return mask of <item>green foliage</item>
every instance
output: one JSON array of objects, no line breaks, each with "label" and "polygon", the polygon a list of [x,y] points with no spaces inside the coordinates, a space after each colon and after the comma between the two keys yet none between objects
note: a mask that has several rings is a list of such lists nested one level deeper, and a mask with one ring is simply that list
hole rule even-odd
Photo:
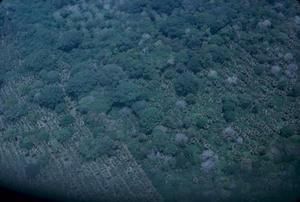
[{"label": "green foliage", "polygon": [[94,160],[104,155],[108,155],[108,156],[112,154],[114,150],[115,146],[115,144],[111,138],[107,136],[100,136],[102,137],[92,138],[86,138],[80,142],[79,148],[79,152],[82,157],[86,160],[88,161],[90,160]]},{"label": "green foliage", "polygon": [[131,107],[136,114],[138,114],[142,112],[144,110],[149,106],[147,102],[145,100],[141,100],[141,101],[134,102]]},{"label": "green foliage", "polygon": [[177,148],[175,144],[173,142],[172,135],[169,133],[168,133],[160,128],[154,128],[151,134],[151,142],[153,146],[156,150],[168,155],[175,155]]},{"label": "green foliage", "polygon": [[112,106],[112,101],[111,96],[104,93],[94,92],[91,93],[91,94],[80,99],[78,103],[78,110],[82,113],[93,112],[102,113],[106,113]]},{"label": "green foliage", "polygon": [[[287,88],[288,84],[287,80],[285,79],[280,79],[277,84],[277,88],[281,90],[285,90]],[[293,95],[291,93],[293,92],[290,92],[290,95]]]},{"label": "green foliage", "polygon": [[253,67],[254,69],[255,74],[258,76],[262,75],[264,71],[265,70],[263,65],[257,65]]},{"label": "green foliage", "polygon": [[285,154],[285,159],[288,163],[296,162],[299,156],[300,138],[299,132],[300,132],[298,127],[298,135],[296,135],[296,134],[287,138],[283,140],[281,144],[284,146]]},{"label": "green foliage", "polygon": [[187,146],[188,141],[188,137],[183,133],[178,133],[176,134],[174,140],[175,138],[175,143],[178,147],[183,148]]},{"label": "green foliage", "polygon": [[66,103],[58,103],[60,104],[56,105],[55,110],[55,112],[59,114],[64,113],[67,109]]},{"label": "green foliage", "polygon": [[232,122],[234,121],[236,117],[236,113],[235,111],[236,107],[236,103],[234,99],[230,97],[225,97],[222,102],[223,106],[222,104],[222,110],[224,119],[228,122]]},{"label": "green foliage", "polygon": [[185,98],[185,99],[187,103],[187,104],[192,105],[196,103],[197,101],[197,97],[193,94],[188,94]]},{"label": "green foliage", "polygon": [[10,142],[14,141],[21,135],[20,131],[16,128],[9,128],[4,131],[2,136],[4,141],[8,141]]},{"label": "green foliage", "polygon": [[175,89],[177,94],[181,96],[187,96],[185,95],[192,93],[190,94],[195,94],[198,90],[199,85],[197,77],[192,73],[190,72],[185,72],[181,74],[176,78],[174,85]]},{"label": "green foliage", "polygon": [[[300,33],[297,33],[300,19],[294,2],[282,1],[278,3],[273,0],[251,2],[222,0],[124,0],[82,0],[18,1],[2,2],[0,8],[0,137],[2,144],[18,144],[26,156],[25,173],[29,178],[42,177],[41,168],[35,148],[48,147],[55,152],[56,146],[68,148],[75,144],[83,164],[96,160],[113,160],[117,143],[125,144],[165,201],[201,201],[198,197],[203,197],[202,201],[228,201],[268,200],[264,197],[266,189],[282,193],[286,190],[299,187],[297,172],[300,172],[299,160],[299,84],[298,73]],[[238,132],[225,140],[220,131],[233,127]],[[38,129],[45,118],[54,118],[55,125],[47,121],[48,128]],[[234,75],[239,78],[238,85],[229,85],[229,79]],[[273,65],[280,66],[282,70],[269,71]],[[271,130],[265,130],[264,126],[270,129],[278,129],[276,137]],[[41,109],[29,101],[53,110]],[[262,22],[272,23],[261,30]],[[239,199],[240,192],[247,196]],[[86,130],[81,130],[82,120]],[[88,129],[92,134],[83,134]],[[247,186],[246,191],[239,188]],[[284,23],[288,18],[290,23]]]},{"label": "green foliage", "polygon": [[195,73],[196,73],[202,70],[203,69],[202,65],[203,61],[202,63],[202,58],[201,58],[202,56],[197,55],[193,55],[190,59],[187,65],[187,66],[189,69],[190,70]]},{"label": "green foliage", "polygon": [[212,9],[211,12],[202,12],[197,14],[197,19],[196,23],[198,28],[202,28],[200,27],[204,25],[210,27],[210,31],[213,35],[214,34],[218,31],[227,23],[228,19],[225,19],[229,17],[228,12],[227,10],[226,12],[226,6],[223,7],[221,7],[214,9]]},{"label": "green foliage", "polygon": [[[200,30],[192,30],[192,32],[188,34],[185,38],[185,43],[187,47],[194,50],[198,50],[202,45],[205,39],[205,33],[203,32],[198,31]],[[200,58],[206,55],[203,55],[201,54],[202,55],[198,57]],[[194,60],[193,63],[198,61]]]},{"label": "green foliage", "polygon": [[38,72],[43,69],[53,70],[57,68],[57,60],[56,56],[51,50],[45,49],[41,49],[31,53],[30,55],[25,58],[24,62],[24,66],[26,71]]},{"label": "green foliage", "polygon": [[103,67],[98,74],[98,79],[100,84],[104,86],[115,86],[120,82],[118,81],[122,80],[126,78],[126,75],[122,68],[122,67],[119,66],[115,64],[110,64],[103,66]]},{"label": "green foliage", "polygon": [[299,82],[295,84],[288,94],[290,96],[295,97],[299,97],[300,95],[300,82]]},{"label": "green foliage", "polygon": [[15,122],[22,118],[22,117],[27,115],[28,113],[28,108],[27,104],[19,103],[15,103],[13,104],[5,105],[6,109],[5,107],[4,113],[5,119],[11,122]]},{"label": "green foliage", "polygon": [[251,112],[255,114],[259,113],[259,111],[261,107],[260,108],[259,103],[255,102],[254,101],[252,108],[251,107]]},{"label": "green foliage", "polygon": [[86,94],[89,92],[96,86],[97,82],[97,77],[93,71],[86,69],[87,70],[82,70],[72,75],[66,86],[66,92],[71,96],[74,98],[77,98]]},{"label": "green foliage", "polygon": [[62,89],[58,86],[54,85],[50,85],[43,88],[35,99],[35,100],[40,106],[45,107],[52,109],[56,109],[54,108],[59,104],[64,102],[64,94]]},{"label": "green foliage", "polygon": [[168,14],[168,15],[172,13],[174,9],[182,7],[181,6],[182,1],[180,0],[165,0],[163,1],[149,1],[149,4],[151,8],[159,13],[163,13]]},{"label": "green foliage", "polygon": [[228,122],[231,122],[235,121],[236,117],[236,112],[234,111],[225,111],[223,115],[224,119]]},{"label": "green foliage", "polygon": [[40,74],[41,78],[48,83],[58,83],[60,79],[60,76],[58,71],[53,70],[47,71],[45,69],[41,71]]},{"label": "green foliage", "polygon": [[32,138],[24,137],[21,139],[20,146],[20,147],[27,150],[31,150],[34,146],[34,144],[32,140],[30,139]]},{"label": "green foliage", "polygon": [[142,58],[141,59],[141,54],[135,50],[131,50],[124,53],[119,53],[115,60],[116,60],[119,65],[121,65],[128,75],[129,78],[138,79],[136,78],[141,78],[143,75],[144,64],[141,64]]},{"label": "green foliage", "polygon": [[54,0],[51,2],[56,9],[57,9],[61,8],[67,5],[71,2],[73,1],[58,0]]},{"label": "green foliage", "polygon": [[[0,20],[1,30],[3,25],[5,17],[5,16],[4,12],[1,12],[0,13]],[[2,11],[2,7],[1,10]]]},{"label": "green foliage", "polygon": [[[145,79],[154,80],[158,79],[157,75],[157,70],[160,71],[164,70],[167,67],[174,66],[175,62],[175,59],[172,53],[173,50],[168,46],[164,45],[161,45],[161,46],[153,48],[149,56],[148,55],[149,59],[144,58],[146,59],[146,60],[144,64],[145,66],[143,72],[143,78]],[[173,59],[173,62],[172,62],[168,62],[169,58],[172,61]]]},{"label": "green foliage", "polygon": [[48,142],[50,137],[48,132],[42,129],[38,129],[24,133],[22,138],[21,139],[20,143],[20,147],[27,150],[31,150],[34,147],[43,143],[47,143]]},{"label": "green foliage", "polygon": [[251,97],[245,94],[244,94],[240,96],[239,97],[239,106],[243,109],[247,109],[251,106],[252,102],[252,101]]},{"label": "green foliage", "polygon": [[141,13],[146,6],[147,5],[147,1],[133,0],[130,1],[125,3],[126,4],[121,5],[121,10],[125,11],[129,13]]},{"label": "green foliage", "polygon": [[142,97],[143,93],[141,92],[141,88],[131,80],[122,80],[118,83],[120,84],[114,89],[113,96],[114,103],[119,104],[128,104],[126,105],[133,103],[133,102],[138,100]]},{"label": "green foliage", "polygon": [[38,130],[38,131],[34,133],[36,141],[38,142],[36,143],[45,143],[49,141],[50,137],[49,133],[43,130]]},{"label": "green foliage", "polygon": [[280,136],[287,138],[293,136],[295,134],[297,134],[297,128],[296,126],[292,124],[290,124],[283,126],[280,130]]},{"label": "green foliage", "polygon": [[170,51],[170,48],[166,46],[162,46],[158,47],[152,47],[152,49],[148,56],[135,49],[127,51],[126,53],[121,53],[116,57],[117,63],[121,65],[126,73],[127,73],[128,77],[134,79],[142,78],[146,80],[150,80],[157,79],[158,75],[157,76],[158,71],[157,70],[163,69],[167,64],[167,57],[170,57],[170,53],[167,51]]},{"label": "green foliage", "polygon": [[55,131],[54,136],[57,141],[61,143],[65,143],[66,142],[71,138],[74,133],[73,129],[68,127],[67,128],[63,128],[59,130]]},{"label": "green foliage", "polygon": [[165,0],[162,2],[158,1],[144,0],[143,1],[137,0],[132,0],[121,5],[121,10],[125,11],[129,13],[134,13],[132,14],[140,13],[144,10],[146,9],[149,10],[149,8],[154,10],[160,14],[166,14],[170,15],[173,11],[174,9],[179,8],[180,8],[182,4],[182,0]]},{"label": "green foliage", "polygon": [[167,37],[172,38],[181,38],[185,33],[184,26],[184,22],[182,18],[178,17],[171,16],[164,22],[160,25],[160,32]]},{"label": "green foliage", "polygon": [[[231,56],[231,52],[230,51],[227,47],[223,46],[219,46],[215,44],[211,44],[204,46],[202,50],[201,51],[205,53],[210,55],[213,62],[216,63],[222,64],[227,61],[230,60]],[[202,64],[204,66],[205,66],[203,61]],[[203,58],[202,61],[204,60]]]},{"label": "green foliage", "polygon": [[230,111],[234,111],[236,107],[236,104],[234,100],[230,97],[225,97],[222,101],[222,110],[223,112]]},{"label": "green foliage", "polygon": [[62,127],[66,127],[74,123],[75,122],[75,118],[71,115],[69,114],[65,114],[59,121],[59,125]]},{"label": "green foliage", "polygon": [[177,154],[176,157],[176,167],[180,169],[184,169],[187,168],[189,162],[187,158],[186,159],[186,155],[182,152],[181,152]]},{"label": "green foliage", "polygon": [[176,111],[174,111],[172,110],[165,114],[164,118],[163,119],[162,124],[167,127],[174,129],[178,129],[183,127],[182,114],[180,112]]},{"label": "green foliage", "polygon": [[2,87],[4,83],[4,79],[3,76],[0,76],[0,89]]},{"label": "green foliage", "polygon": [[205,117],[201,116],[198,116],[196,120],[196,124],[197,128],[201,129],[205,129],[207,127],[208,121]]},{"label": "green foliage", "polygon": [[139,112],[138,117],[139,115],[139,121],[141,129],[147,133],[150,133],[155,126],[159,125],[160,121],[161,122],[163,115],[160,109],[156,107],[148,107],[143,110]]},{"label": "green foliage", "polygon": [[76,30],[71,30],[62,34],[62,35],[59,39],[58,43],[58,47],[59,49],[64,51],[69,52],[74,49],[80,47],[78,46],[82,43],[83,37],[83,36],[81,32]]},{"label": "green foliage", "polygon": [[189,163],[187,164],[190,166],[197,165],[195,164],[199,163],[199,148],[197,146],[193,145],[189,145],[189,146],[184,148],[183,150],[184,154],[187,159]]}]

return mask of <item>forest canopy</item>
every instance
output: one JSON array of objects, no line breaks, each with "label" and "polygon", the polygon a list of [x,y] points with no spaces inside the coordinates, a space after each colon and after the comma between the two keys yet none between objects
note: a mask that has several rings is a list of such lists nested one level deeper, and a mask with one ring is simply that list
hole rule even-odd
[{"label": "forest canopy", "polygon": [[[287,201],[299,198],[300,141],[300,69],[300,11],[298,2],[290,0],[277,0],[257,1],[235,0],[65,0],[37,1],[5,0],[0,3],[0,179],[3,167],[11,179],[21,176],[32,184],[55,180],[61,185],[55,187],[64,190],[70,182],[78,197],[102,196],[109,192],[118,194],[112,201],[126,196],[129,202],[146,198],[150,201],[232,201]],[[18,160],[22,163],[10,163]]]}]

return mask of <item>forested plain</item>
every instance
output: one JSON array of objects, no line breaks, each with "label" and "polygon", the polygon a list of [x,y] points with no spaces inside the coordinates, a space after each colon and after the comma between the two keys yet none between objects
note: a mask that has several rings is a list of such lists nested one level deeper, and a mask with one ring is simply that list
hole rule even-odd
[{"label": "forested plain", "polygon": [[84,0],[5,0],[0,3],[0,182],[27,191],[49,193],[49,197],[64,197],[68,200],[95,201],[168,201],[173,202],[218,201],[291,201],[299,199],[300,179],[300,85],[299,77],[300,51],[300,3],[294,0]]}]

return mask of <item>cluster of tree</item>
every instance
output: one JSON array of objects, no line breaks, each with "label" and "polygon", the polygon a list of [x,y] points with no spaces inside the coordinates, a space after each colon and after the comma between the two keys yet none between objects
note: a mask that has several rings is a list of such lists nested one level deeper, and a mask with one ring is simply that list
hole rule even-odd
[{"label": "cluster of tree", "polygon": [[54,109],[60,104],[64,102],[64,93],[61,87],[56,85],[48,85],[50,86],[46,86],[43,88],[41,90],[36,96],[34,101],[36,101],[40,106],[45,107],[52,109]]},{"label": "cluster of tree", "polygon": [[[287,56],[284,62],[275,52],[270,53],[263,47],[278,47],[290,40],[288,34],[281,28],[273,29],[277,24],[267,25],[268,29],[258,26],[259,21],[253,17],[270,18],[278,12],[263,12],[246,6],[242,9],[239,1],[169,0],[162,1],[140,0],[125,1],[119,10],[106,5],[99,5],[99,1],[52,0],[51,13],[47,18],[40,10],[36,19],[30,18],[30,23],[43,20],[18,35],[22,44],[20,49],[21,65],[20,71],[10,70],[4,52],[0,52],[0,89],[10,79],[29,76],[35,80],[28,86],[21,89],[23,97],[28,99],[15,100],[8,98],[0,107],[0,114],[7,123],[14,123],[25,117],[34,121],[38,119],[29,112],[36,104],[58,114],[58,128],[53,134],[41,129],[22,134],[17,130],[3,130],[3,139],[10,141],[22,137],[19,142],[22,149],[29,150],[40,144],[48,143],[50,137],[62,144],[67,144],[76,137],[76,120],[67,109],[66,96],[71,98],[77,110],[94,137],[82,137],[79,143],[79,153],[83,159],[91,161],[101,157],[114,154],[116,147],[115,140],[125,142],[134,156],[145,165],[150,165],[152,170],[170,171],[172,178],[177,175],[171,171],[190,172],[195,166],[198,174],[199,168],[212,166],[213,162],[209,161],[203,165],[200,156],[204,141],[210,147],[226,148],[237,142],[223,143],[223,139],[214,134],[227,125],[238,125],[241,117],[264,116],[260,111],[261,107],[278,107],[268,112],[278,115],[274,119],[282,121],[280,117],[285,105],[295,109],[300,93],[298,74],[297,57]],[[284,122],[278,131],[279,138],[285,141],[296,140],[299,132],[297,125],[298,116],[285,111],[294,120],[293,124]],[[241,81],[240,86],[227,82],[226,77],[235,73],[240,75]],[[34,176],[41,168],[33,163],[27,168],[29,175]],[[277,99],[257,104],[256,97],[264,97],[271,94]],[[283,66],[267,74],[270,65],[278,61]],[[282,149],[295,159],[293,146]],[[225,168],[218,173],[233,174],[233,168]],[[224,157],[238,162],[242,155]],[[234,149],[249,148],[240,141]],[[258,140],[254,137],[249,140],[249,145],[257,144]],[[251,86],[252,78],[258,79],[255,87]],[[0,13],[0,32],[4,16]],[[257,64],[253,67],[248,64],[249,59]],[[281,17],[276,17],[278,24],[283,24]],[[283,14],[280,10],[282,5],[275,8]],[[71,73],[67,78],[64,72]],[[275,3],[271,0],[267,3]]]},{"label": "cluster of tree", "polygon": [[81,141],[79,147],[79,152],[82,157],[86,160],[95,160],[100,157],[104,155],[108,156],[112,155],[116,148],[116,146],[113,140],[108,136],[101,136],[94,138],[88,138],[88,137]]},{"label": "cluster of tree", "polygon": [[170,14],[172,13],[174,9],[179,8],[182,6],[182,0],[176,0],[174,1],[170,0],[166,0],[162,2],[160,1],[154,1],[144,0],[142,1],[136,0],[132,1],[128,1],[120,8],[124,11],[131,13],[139,13],[143,11],[143,10],[152,9],[161,14],[163,13],[166,14]]}]

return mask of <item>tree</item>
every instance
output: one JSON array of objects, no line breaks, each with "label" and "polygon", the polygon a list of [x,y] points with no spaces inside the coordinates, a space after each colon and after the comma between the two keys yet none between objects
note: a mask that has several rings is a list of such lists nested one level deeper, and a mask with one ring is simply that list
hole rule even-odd
[{"label": "tree", "polygon": [[24,132],[22,135],[24,136],[21,138],[20,145],[20,147],[24,149],[29,150],[33,148],[33,147],[38,145],[42,143],[47,143],[49,140],[49,133],[46,131],[42,129],[35,129],[33,130],[28,132]]},{"label": "tree", "polygon": [[45,107],[52,109],[56,109],[54,108],[59,104],[64,102],[64,95],[63,91],[59,86],[55,85],[51,85],[43,88],[35,99],[38,103],[40,106]]},{"label": "tree", "polygon": [[69,140],[72,136],[74,132],[71,127],[68,127],[60,129],[55,132],[54,136],[58,142],[63,143],[64,143]]},{"label": "tree", "polygon": [[83,36],[81,32],[76,30],[72,30],[64,33],[62,35],[59,39],[58,44],[58,49],[62,50],[66,52],[70,52],[72,50],[76,48],[78,48],[81,43],[83,39]]},{"label": "tree", "polygon": [[127,104],[127,105],[132,103],[135,101],[139,100],[142,96],[141,88],[131,80],[121,80],[119,83],[119,84],[115,89],[113,93],[113,98],[115,103],[123,104]]},{"label": "tree", "polygon": [[198,115],[196,118],[196,127],[199,129],[206,129],[208,124],[208,119],[206,117],[200,116]]},{"label": "tree", "polygon": [[172,38],[180,38],[185,34],[185,30],[184,25],[185,24],[184,20],[180,17],[170,16],[166,21],[162,22],[159,29],[161,33],[167,37]]},{"label": "tree", "polygon": [[89,92],[96,86],[97,82],[97,77],[94,72],[91,72],[93,71],[86,69],[88,70],[82,70],[78,72],[71,76],[70,80],[67,82],[66,87],[66,92],[71,96],[74,98],[77,98]]},{"label": "tree", "polygon": [[174,86],[177,94],[181,96],[185,96],[190,93],[195,94],[198,90],[199,85],[197,77],[192,73],[190,72],[185,72],[181,74],[180,74],[175,81]]},{"label": "tree", "polygon": [[24,63],[25,70],[28,71],[38,72],[43,69],[49,69],[53,70],[56,69],[57,65],[57,60],[56,56],[51,50],[47,49],[42,49],[34,52],[25,58]]},{"label": "tree", "polygon": [[161,110],[155,107],[148,107],[141,111],[140,111],[138,115],[140,119],[139,120],[140,126],[146,133],[150,133],[155,126],[159,125],[163,117]]},{"label": "tree", "polygon": [[170,15],[173,11],[176,8],[180,8],[182,3],[182,0],[165,0],[163,1],[149,1],[150,7],[157,12],[161,14],[162,13],[164,13]]},{"label": "tree", "polygon": [[296,126],[292,124],[290,124],[283,126],[280,130],[280,136],[287,138],[294,135],[295,134],[297,134],[297,128]]},{"label": "tree", "polygon": [[20,103],[13,103],[15,104],[7,105],[5,106],[4,115],[7,120],[13,122],[15,122],[28,114],[28,106],[26,104]]},{"label": "tree", "polygon": [[91,93],[91,94],[80,99],[78,105],[79,103],[79,107],[78,108],[81,113],[93,112],[100,113],[106,113],[110,109],[112,105],[112,101],[111,96],[106,93],[102,93],[94,92],[96,93]]},{"label": "tree", "polygon": [[123,11],[125,11],[129,13],[141,13],[146,6],[147,5],[147,1],[136,0],[132,0],[127,2],[123,4],[122,4],[120,9]]},{"label": "tree", "polygon": [[99,70],[98,77],[99,83],[104,86],[115,86],[120,82],[118,81],[122,80],[126,78],[126,75],[122,68],[118,65],[114,64],[108,64],[104,66],[103,67],[100,71]]},{"label": "tree", "polygon": [[300,95],[300,82],[296,83],[290,91],[289,93],[288,91],[288,96],[295,97],[299,97]]},{"label": "tree", "polygon": [[4,79],[3,76],[0,76],[0,89],[2,87],[4,83]]},{"label": "tree", "polygon": [[188,62],[187,66],[189,69],[190,70],[195,73],[196,73],[202,70],[203,69],[202,64],[202,59],[200,55],[193,55]]},{"label": "tree", "polygon": [[86,160],[95,160],[99,157],[103,156],[104,155],[111,155],[111,154],[115,148],[113,140],[108,136],[104,136],[100,137],[94,138],[91,137],[87,138],[80,142],[79,148],[79,152],[82,157]]},{"label": "tree", "polygon": [[59,121],[59,125],[62,127],[66,127],[74,123],[75,121],[75,119],[72,115],[68,114],[64,114],[63,116]]},{"label": "tree", "polygon": [[55,83],[59,82],[60,78],[59,72],[54,70],[46,71],[45,69],[41,71],[40,74],[41,78],[47,82],[48,83]]},{"label": "tree", "polygon": [[231,122],[235,120],[236,115],[235,111],[236,105],[236,103],[234,99],[230,97],[225,97],[222,102],[223,106],[222,105],[222,110],[224,119],[228,122]]}]

